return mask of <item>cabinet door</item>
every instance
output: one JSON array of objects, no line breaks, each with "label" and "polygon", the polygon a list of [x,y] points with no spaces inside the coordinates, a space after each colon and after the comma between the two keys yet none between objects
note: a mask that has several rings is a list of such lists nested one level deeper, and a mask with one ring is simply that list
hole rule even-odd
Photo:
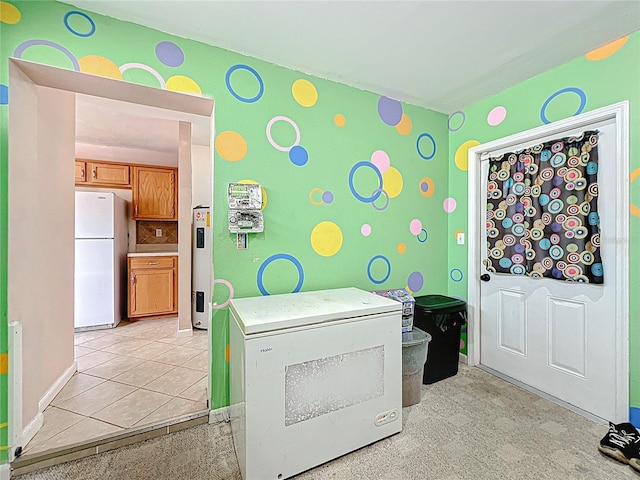
[{"label": "cabinet door", "polygon": [[129,166],[127,165],[104,163],[88,163],[90,178],[87,180],[92,184],[98,185],[121,186],[126,187],[130,186],[129,170]]},{"label": "cabinet door", "polygon": [[157,168],[153,167],[133,166],[133,189],[132,196],[134,209],[133,218],[137,220],[139,219],[160,220],[177,220],[177,184],[176,180],[177,174],[177,169],[173,168]]},{"label": "cabinet door", "polygon": [[176,312],[175,297],[175,272],[173,268],[169,269],[144,269],[132,270],[130,273],[130,282],[129,317],[158,315]]},{"label": "cabinet door", "polygon": [[75,164],[75,183],[85,183],[87,179],[86,172],[86,163],[82,161],[76,161]]}]

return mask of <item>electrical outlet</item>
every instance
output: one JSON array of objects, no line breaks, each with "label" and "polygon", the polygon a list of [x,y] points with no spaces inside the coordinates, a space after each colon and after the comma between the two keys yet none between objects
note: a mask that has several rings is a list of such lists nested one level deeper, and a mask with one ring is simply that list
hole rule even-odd
[{"label": "electrical outlet", "polygon": [[162,237],[162,230],[161,228],[157,228],[155,231],[155,236],[158,237]]},{"label": "electrical outlet", "polygon": [[457,244],[459,245],[463,245],[465,242],[464,235],[465,234],[461,232],[457,234]]}]

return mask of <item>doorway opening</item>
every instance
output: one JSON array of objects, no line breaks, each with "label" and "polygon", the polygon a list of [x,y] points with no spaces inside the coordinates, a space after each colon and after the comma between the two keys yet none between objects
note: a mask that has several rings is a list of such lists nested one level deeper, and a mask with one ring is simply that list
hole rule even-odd
[{"label": "doorway opening", "polygon": [[[45,411],[74,376],[90,349],[94,357],[125,356],[125,350],[138,353],[138,358],[132,355],[120,361],[124,373],[152,361],[139,355],[144,348],[164,338],[172,353],[164,366],[174,371],[186,344],[198,345],[203,354],[199,362],[207,392],[207,409],[211,382],[211,338],[207,331],[193,332],[191,324],[191,239],[192,207],[203,202],[212,205],[213,156],[211,152],[213,132],[213,101],[207,98],[152,88],[10,58],[9,68],[11,91],[9,134],[8,316],[10,337],[9,394],[10,399],[9,422],[10,461],[14,459],[18,448],[23,451],[46,423]],[[98,330],[76,333],[74,327],[74,220],[75,198],[74,163],[80,149],[86,152],[91,139],[78,137],[77,132],[87,132],[92,121],[95,137],[93,157],[135,164],[146,163],[135,159],[114,158],[125,152],[143,151],[142,145],[162,141],[149,126],[160,124],[174,132],[175,166],[178,170],[176,243],[177,289],[177,317],[124,323],[110,331]],[[78,395],[113,380],[115,370],[89,375],[86,367],[84,387],[76,380]],[[150,395],[134,384],[143,381],[129,379],[129,397],[138,391],[138,396]],[[86,411],[93,410],[89,394],[81,403]],[[119,434],[129,421],[111,419],[112,424],[120,423]],[[88,377],[99,383],[84,391]],[[84,414],[62,409],[60,403],[57,408],[65,413]],[[156,337],[144,340],[145,330]],[[139,367],[142,376],[151,372]],[[164,388],[171,388],[172,382],[165,382]],[[116,195],[128,196],[112,188]],[[208,262],[213,277],[213,261]],[[99,340],[111,336],[110,343]]]}]

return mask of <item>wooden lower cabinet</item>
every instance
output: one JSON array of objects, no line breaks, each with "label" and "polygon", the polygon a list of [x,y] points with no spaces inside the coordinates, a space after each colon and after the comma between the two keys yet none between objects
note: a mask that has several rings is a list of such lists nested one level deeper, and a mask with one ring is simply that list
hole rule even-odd
[{"label": "wooden lower cabinet", "polygon": [[129,282],[128,309],[128,317],[134,319],[139,319],[147,317],[155,317],[177,315],[177,309],[178,278],[177,271],[177,256],[141,256],[139,257],[128,257],[128,278]]}]

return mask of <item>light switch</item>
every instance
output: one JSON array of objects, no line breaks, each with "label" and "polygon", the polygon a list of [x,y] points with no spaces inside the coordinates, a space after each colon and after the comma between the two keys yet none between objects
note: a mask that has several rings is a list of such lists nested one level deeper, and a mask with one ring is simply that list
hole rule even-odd
[{"label": "light switch", "polygon": [[157,228],[155,231],[155,236],[158,237],[162,237],[162,230],[161,228]]},{"label": "light switch", "polygon": [[457,235],[456,240],[457,238],[457,244],[460,245],[464,245],[465,241],[464,236],[465,236],[463,232],[459,232]]}]

